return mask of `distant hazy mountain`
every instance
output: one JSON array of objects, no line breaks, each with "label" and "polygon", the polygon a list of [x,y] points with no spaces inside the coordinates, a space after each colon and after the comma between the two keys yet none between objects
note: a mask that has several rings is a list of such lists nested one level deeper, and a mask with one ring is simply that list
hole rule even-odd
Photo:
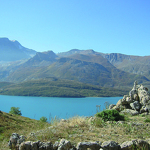
[{"label": "distant hazy mountain", "polygon": [[0,38],[0,61],[14,61],[18,60],[25,59],[33,57],[36,53],[36,51],[34,51],[34,50],[23,47],[18,41],[12,41],[7,38]]},{"label": "distant hazy mountain", "polygon": [[19,82],[24,81],[42,78],[58,77],[57,78],[72,80],[90,84],[103,86],[106,87],[117,87],[128,86],[132,85],[135,80],[136,80],[140,83],[146,82],[149,81],[145,76],[137,75],[128,73],[124,71],[122,71],[118,69],[114,66],[105,58],[99,53],[95,52],[92,50],[88,50],[86,51],[80,51],[73,53],[71,52],[70,54],[64,55],[66,57],[61,57],[60,55],[56,56],[52,51],[40,53],[37,53],[34,57],[30,59],[15,70],[15,71],[11,72],[7,78],[7,81]]},{"label": "distant hazy mountain", "polygon": [[[11,41],[6,38],[0,38],[0,56],[1,60],[10,61],[15,60],[15,63],[11,62],[10,64],[6,64],[6,67],[4,64],[0,65],[0,81],[20,82],[25,81],[47,78],[56,77],[56,78],[72,80],[95,85],[99,85],[105,87],[119,87],[119,88],[127,86],[132,86],[134,81],[136,80],[140,83],[147,83],[147,85],[150,85],[150,64],[150,57],[148,56],[143,57],[137,56],[133,56],[121,54],[114,53],[110,54],[107,54],[96,52],[92,49],[88,50],[83,50],[73,49],[67,52],[56,54],[52,51],[42,52],[37,52],[35,56],[35,51],[26,48],[22,46],[19,42],[15,41]],[[25,61],[20,61],[16,62],[16,60],[24,59],[27,58],[29,59]]]},{"label": "distant hazy mountain", "polygon": [[119,69],[127,72],[136,74],[143,75],[150,79],[150,56],[137,56],[127,55],[116,53],[113,53],[109,54],[102,54],[103,57],[107,59],[110,63]]},{"label": "distant hazy mountain", "polygon": [[98,53],[91,49],[87,50],[86,50],[73,49],[67,52],[63,52],[56,54],[60,57],[65,57],[75,54],[96,54]]}]

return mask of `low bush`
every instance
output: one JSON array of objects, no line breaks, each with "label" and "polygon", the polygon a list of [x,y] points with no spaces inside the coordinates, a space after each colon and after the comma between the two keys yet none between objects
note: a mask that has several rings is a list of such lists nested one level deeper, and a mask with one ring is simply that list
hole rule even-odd
[{"label": "low bush", "polygon": [[96,114],[97,117],[101,117],[104,121],[114,121],[125,120],[125,119],[124,115],[118,114],[120,113],[116,110],[112,109],[113,110],[105,110],[101,112]]},{"label": "low bush", "polygon": [[10,109],[9,113],[18,115],[22,115],[21,111],[19,109],[21,108],[17,107],[11,107],[11,111]]},{"label": "low bush", "polygon": [[47,122],[47,118],[43,116],[43,117],[40,118],[40,121],[45,122]]},{"label": "low bush", "polygon": [[150,118],[147,118],[143,121],[146,122],[150,122]]}]

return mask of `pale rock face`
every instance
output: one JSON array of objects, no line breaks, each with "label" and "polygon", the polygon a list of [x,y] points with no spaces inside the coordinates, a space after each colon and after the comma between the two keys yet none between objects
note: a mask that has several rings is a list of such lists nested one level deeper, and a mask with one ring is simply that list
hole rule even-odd
[{"label": "pale rock face", "polygon": [[148,95],[144,96],[143,96],[141,100],[142,105],[146,105],[149,101],[150,100],[150,96]]},{"label": "pale rock face", "polygon": [[116,106],[118,106],[119,107],[122,103],[122,99],[121,99],[117,102]]},{"label": "pale rock face", "polygon": [[136,111],[140,110],[141,106],[141,105],[138,101],[134,101],[136,102],[130,103],[130,105],[133,110],[138,110]]},{"label": "pale rock face", "polygon": [[133,102],[133,100],[129,97],[131,96],[127,96],[126,99],[127,103],[129,104]]},{"label": "pale rock face", "polygon": [[119,113],[126,114],[127,113],[132,115],[133,116],[138,115],[140,113],[138,111],[130,109],[125,109]]},{"label": "pale rock face", "polygon": [[139,99],[138,94],[134,94],[133,97],[133,98],[135,101],[139,101]]},{"label": "pale rock face", "polygon": [[103,142],[101,146],[103,148],[101,149],[108,150],[120,150],[120,145],[117,145],[119,144],[113,141],[105,141],[107,142]]},{"label": "pale rock face", "polygon": [[[126,111],[130,113],[132,115],[138,114],[141,113],[150,112],[150,95],[148,91],[148,88],[147,88],[142,85],[138,85],[136,81],[135,80],[134,85],[132,89],[129,93],[129,95],[124,95],[124,97],[117,102],[116,106],[113,106],[112,109],[117,109],[115,110],[121,111],[125,109],[126,109]],[[130,111],[127,109],[131,109]],[[137,112],[133,112],[133,110],[135,111]]]}]

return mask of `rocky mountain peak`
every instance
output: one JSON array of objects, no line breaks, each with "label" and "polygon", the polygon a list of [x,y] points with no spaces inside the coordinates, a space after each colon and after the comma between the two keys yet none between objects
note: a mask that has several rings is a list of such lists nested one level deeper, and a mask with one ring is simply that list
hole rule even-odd
[{"label": "rocky mountain peak", "polygon": [[0,38],[0,61],[14,61],[23,59],[27,59],[30,58],[36,54],[36,50],[35,52],[34,50],[23,47],[18,41],[14,40],[8,40],[10,39],[3,37],[5,38]]}]

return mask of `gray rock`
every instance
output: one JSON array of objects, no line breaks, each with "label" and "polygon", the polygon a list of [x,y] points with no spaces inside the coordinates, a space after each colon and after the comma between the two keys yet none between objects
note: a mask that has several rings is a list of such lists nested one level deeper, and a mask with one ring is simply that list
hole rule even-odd
[{"label": "gray rock", "polygon": [[[20,144],[19,149],[20,150],[31,150],[31,141],[26,141],[28,142],[24,142]],[[36,150],[35,148],[34,150]]]},{"label": "gray rock", "polygon": [[53,150],[53,146],[51,142],[40,142],[39,145],[39,150]]},{"label": "gray rock", "polygon": [[126,114],[127,113],[133,116],[138,115],[140,113],[138,111],[129,109],[125,109],[119,113]]},{"label": "gray rock", "polygon": [[134,95],[138,93],[137,90],[133,89],[129,92],[130,99],[131,97],[132,101],[134,99]]},{"label": "gray rock", "polygon": [[53,146],[51,142],[42,142],[38,141],[36,142],[26,141],[28,142],[24,142],[19,145],[19,150],[53,150]]},{"label": "gray rock", "polygon": [[134,146],[135,146],[135,142],[133,141],[127,141],[125,142],[120,145],[121,149],[122,150],[133,150]]},{"label": "gray rock", "polygon": [[141,110],[140,108],[140,113],[144,113],[149,111],[148,110],[146,106],[142,106]]},{"label": "gray rock", "polygon": [[134,94],[133,97],[133,98],[135,101],[139,101],[139,97],[138,94]]},{"label": "gray rock", "polygon": [[148,104],[150,100],[150,96],[148,95],[146,95],[142,97],[140,102],[141,102],[142,105],[144,105]]},{"label": "gray rock", "polygon": [[128,104],[128,102],[126,100],[128,96],[129,95],[124,95],[123,99],[121,100],[121,104],[124,105],[124,104]]},{"label": "gray rock", "polygon": [[141,107],[141,105],[138,101],[134,101],[136,102],[130,103],[131,108],[134,110],[135,110],[139,111]]},{"label": "gray rock", "polygon": [[87,150],[89,148],[92,150],[99,150],[101,147],[99,143],[95,142],[79,142],[77,145],[77,150]]},{"label": "gray rock", "polygon": [[121,149],[120,145],[117,145],[119,144],[113,141],[106,141],[104,142],[103,142],[101,146],[103,150],[120,150]]},{"label": "gray rock", "polygon": [[149,113],[150,111],[150,104],[147,104],[146,107],[146,109]]},{"label": "gray rock", "polygon": [[10,138],[9,143],[8,141],[8,145],[10,149],[14,147],[18,147],[18,145],[25,141],[26,137],[25,139],[25,136],[21,135],[20,137],[19,134],[15,133],[13,133]]},{"label": "gray rock", "polygon": [[138,95],[140,100],[142,100],[142,97],[146,97],[144,96],[149,95],[148,90],[147,88],[142,85],[140,85],[140,87],[138,89]]},{"label": "gray rock", "polygon": [[109,106],[109,109],[111,109],[115,106],[117,105],[111,104]]},{"label": "gray rock", "polygon": [[149,148],[149,143],[147,141],[139,140],[134,140],[130,141],[127,141],[121,144],[120,147],[121,145],[121,150],[131,150],[136,149],[143,150],[141,149],[149,150],[150,146]]},{"label": "gray rock", "polygon": [[67,140],[63,139],[61,139],[58,147],[58,150],[68,150],[72,148],[71,142]]},{"label": "gray rock", "polygon": [[31,142],[31,150],[38,150],[39,145],[40,141],[35,141],[37,142]]},{"label": "gray rock", "polygon": [[130,96],[126,96],[126,102],[129,104],[133,102],[133,98],[132,100]]},{"label": "gray rock", "polygon": [[57,140],[53,145],[53,149],[56,150],[58,149],[59,143]]},{"label": "gray rock", "polygon": [[137,149],[145,150],[143,149],[147,150],[150,150],[150,146],[148,142],[146,141],[141,140],[137,140],[136,143]]}]

